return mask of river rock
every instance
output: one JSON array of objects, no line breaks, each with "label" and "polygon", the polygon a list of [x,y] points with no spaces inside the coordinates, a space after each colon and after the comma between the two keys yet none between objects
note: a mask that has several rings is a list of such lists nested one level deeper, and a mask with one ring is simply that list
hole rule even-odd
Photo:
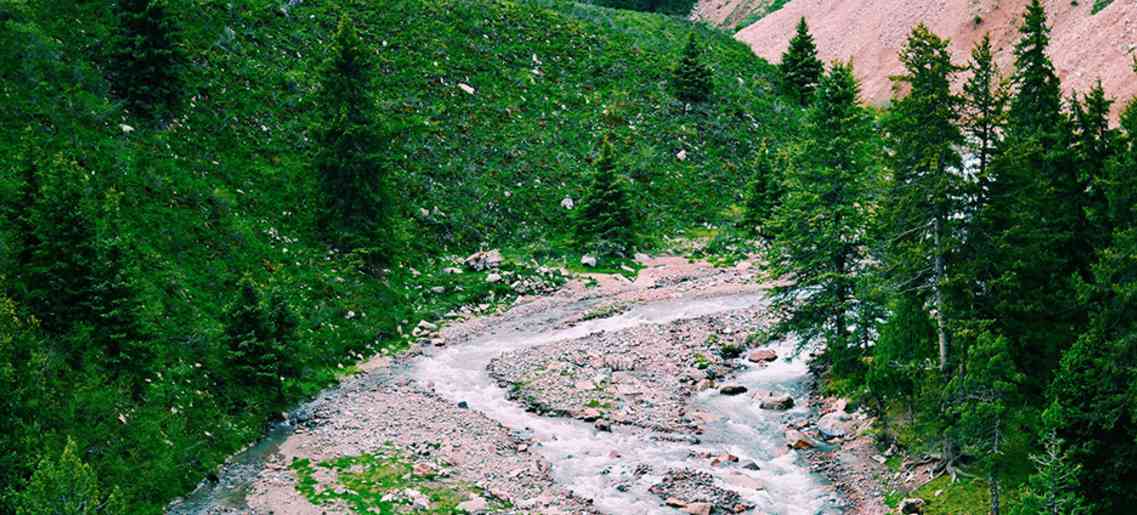
[{"label": "river rock", "polygon": [[602,417],[602,412],[595,408],[587,408],[581,412],[579,418],[587,422],[592,422],[596,421]]},{"label": "river rock", "polygon": [[785,435],[787,446],[794,449],[806,449],[815,447],[814,442],[797,430],[790,429],[786,431]]},{"label": "river rock", "polygon": [[760,466],[755,462],[751,460],[742,465],[741,468],[748,470],[756,471],[761,470]]},{"label": "river rock", "polygon": [[680,499],[673,497],[671,497],[665,500],[665,504],[670,507],[677,508],[681,508],[687,506],[687,502]]},{"label": "river rock", "polygon": [[747,391],[747,387],[737,384],[728,384],[720,387],[719,392],[721,394],[731,396],[739,395]]},{"label": "river rock", "polygon": [[492,284],[500,282],[502,280],[502,276],[497,273],[489,273],[486,278],[486,282]]},{"label": "river rock", "polygon": [[590,267],[596,267],[598,263],[597,258],[589,255],[585,255],[581,257],[580,263],[585,266]]},{"label": "river rock", "polygon": [[483,498],[479,496],[474,496],[469,499],[458,504],[456,507],[459,511],[475,514],[486,512],[489,507],[488,502]]},{"label": "river rock", "polygon": [[906,514],[918,514],[923,512],[926,503],[923,499],[917,498],[906,498],[901,501],[900,506],[901,513]]},{"label": "river rock", "polygon": [[435,470],[434,466],[428,463],[423,462],[419,462],[414,465],[412,469],[413,474],[417,476],[429,476],[434,474]]},{"label": "river rock", "polygon": [[851,417],[847,413],[835,411],[821,417],[816,424],[821,435],[827,439],[841,438],[849,434],[852,430],[851,423]]},{"label": "river rock", "polygon": [[786,394],[775,394],[771,393],[766,396],[759,399],[759,406],[761,409],[772,410],[786,410],[791,409],[794,405],[794,401],[792,397]]},{"label": "river rock", "polygon": [[749,354],[748,359],[750,362],[757,363],[765,363],[775,361],[777,360],[778,356],[775,351],[767,349],[760,349],[754,351]]},{"label": "river rock", "polygon": [[679,509],[683,512],[693,515],[711,515],[712,506],[710,503],[700,502],[696,502],[694,503],[690,503]]},{"label": "river rock", "polygon": [[503,258],[499,250],[495,249],[494,250],[477,252],[471,255],[464,260],[464,264],[468,267],[476,271],[481,271],[489,269],[496,269],[501,265]]}]

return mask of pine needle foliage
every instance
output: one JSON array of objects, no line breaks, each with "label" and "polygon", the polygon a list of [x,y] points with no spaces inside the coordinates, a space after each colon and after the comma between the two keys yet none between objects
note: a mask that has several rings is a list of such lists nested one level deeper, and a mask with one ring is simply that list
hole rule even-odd
[{"label": "pine needle foliage", "polygon": [[318,147],[314,161],[321,192],[318,225],[326,240],[334,246],[344,250],[367,250],[372,265],[389,263],[396,243],[391,224],[392,201],[388,191],[387,163],[381,155],[384,149],[378,128],[381,121],[371,93],[371,78],[375,73],[375,67],[350,18],[342,15],[333,41],[331,55],[325,66],[322,88],[318,99],[321,124],[316,136]]},{"label": "pine needle foliage", "polygon": [[805,18],[801,17],[797,26],[795,34],[782,58],[780,69],[784,92],[803,106],[809,105],[814,100],[814,92],[824,72],[824,65],[817,56],[817,48]]},{"label": "pine needle foliage", "polygon": [[614,147],[607,136],[601,142],[599,155],[594,165],[593,175],[576,211],[574,221],[574,240],[579,250],[592,253],[602,257],[629,257],[636,247],[635,230],[635,216],[630,203],[630,194],[624,178],[617,165]]},{"label": "pine needle foliage", "polygon": [[693,31],[688,36],[688,40],[680,60],[673,71],[671,83],[673,92],[678,99],[686,103],[695,104],[709,100],[713,92],[711,69],[702,60],[702,50]]},{"label": "pine needle foliage", "polygon": [[113,6],[118,21],[113,38],[109,66],[112,93],[125,102],[130,113],[143,117],[159,117],[175,111],[183,94],[184,86],[182,77],[187,61],[179,42],[179,30],[173,18],[167,11],[163,0],[117,0]]},{"label": "pine needle foliage", "polygon": [[66,445],[58,458],[46,456],[41,460],[30,480],[27,488],[16,497],[16,515],[40,515],[44,514],[65,515],[115,515],[129,513],[116,490],[104,495],[101,489],[98,478],[94,470],[82,460],[75,442],[68,438]]}]

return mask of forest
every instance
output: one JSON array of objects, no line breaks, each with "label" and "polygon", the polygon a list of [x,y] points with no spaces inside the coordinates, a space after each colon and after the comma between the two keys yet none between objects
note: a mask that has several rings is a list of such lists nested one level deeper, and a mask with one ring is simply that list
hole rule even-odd
[{"label": "forest", "polygon": [[[795,339],[813,358],[824,391],[847,397],[875,415],[878,447],[936,456],[944,474],[927,489],[946,489],[964,512],[1121,514],[1137,497],[1137,196],[1137,101],[1112,99],[1101,87],[1067,96],[1047,52],[1050,28],[1039,0],[1023,14],[1013,68],[999,69],[989,39],[977,44],[966,62],[954,61],[948,42],[919,24],[903,47],[897,94],[887,109],[862,103],[853,63],[822,63],[804,18],[779,66],[764,62],[725,33],[666,14],[687,12],[691,2],[594,2],[630,11],[557,0],[340,2],[118,0],[114,2],[8,0],[0,3],[0,213],[0,513],[159,513],[295,406],[345,377],[368,355],[400,353],[413,343],[415,321],[438,320],[462,306],[505,307],[518,295],[553,290],[590,257],[599,271],[634,274],[636,252],[669,253],[683,238],[706,237],[708,244],[691,256],[728,264],[750,253],[761,257],[768,277],[785,279],[772,295],[778,322],[761,340]],[[446,272],[471,251],[503,248],[505,278]]]}]

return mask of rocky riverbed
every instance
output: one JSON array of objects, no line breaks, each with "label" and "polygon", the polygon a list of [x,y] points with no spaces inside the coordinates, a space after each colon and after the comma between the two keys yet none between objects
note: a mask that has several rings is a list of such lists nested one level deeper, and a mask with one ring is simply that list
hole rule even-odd
[{"label": "rocky riverbed", "polygon": [[[840,513],[856,507],[841,494],[849,489],[814,472],[805,457],[833,450],[822,440],[840,437],[818,433],[818,408],[809,402],[810,378],[807,363],[795,355],[792,342],[753,350],[747,338],[768,322],[765,288],[748,264],[721,269],[679,258],[649,259],[635,281],[604,275],[572,281],[556,294],[521,299],[502,314],[454,322],[430,334],[417,349],[396,358],[378,357],[360,367],[365,371],[290,414],[290,424],[222,470],[218,478],[170,509],[176,513],[331,513],[356,511],[370,496],[408,511],[457,508],[469,512],[554,513],[763,513],[794,514]],[[376,492],[362,492],[361,480],[375,477]],[[851,414],[839,424],[866,422]]]}]

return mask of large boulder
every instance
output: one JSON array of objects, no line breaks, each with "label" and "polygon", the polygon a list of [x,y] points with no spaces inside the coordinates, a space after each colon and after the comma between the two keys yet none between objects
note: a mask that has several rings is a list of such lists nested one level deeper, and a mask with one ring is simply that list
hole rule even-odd
[{"label": "large boulder", "polygon": [[720,387],[719,392],[721,394],[730,396],[739,395],[747,391],[747,387],[737,384],[728,384]]},{"label": "large boulder", "polygon": [[765,396],[758,397],[760,409],[770,410],[787,410],[792,408],[795,404],[793,398],[787,394],[778,394],[770,393]]},{"label": "large boulder", "polygon": [[923,499],[917,498],[906,498],[901,501],[900,506],[901,513],[906,514],[916,514],[923,513],[926,503]]},{"label": "large boulder", "polygon": [[495,249],[494,250],[477,252],[471,255],[464,260],[464,265],[476,271],[481,271],[491,269],[495,269],[499,267],[504,260],[499,250]]},{"label": "large boulder", "polygon": [[796,449],[806,449],[813,448],[816,446],[814,442],[802,433],[796,430],[788,429],[785,434],[786,443],[789,448]]},{"label": "large boulder", "polygon": [[822,416],[817,423],[817,427],[822,436],[827,439],[842,438],[849,434],[853,431],[852,422],[852,417],[848,414],[842,411],[835,411]]},{"label": "large boulder", "polygon": [[749,361],[755,363],[768,363],[777,360],[778,356],[775,351],[767,349],[759,349],[751,352],[748,357]]}]

